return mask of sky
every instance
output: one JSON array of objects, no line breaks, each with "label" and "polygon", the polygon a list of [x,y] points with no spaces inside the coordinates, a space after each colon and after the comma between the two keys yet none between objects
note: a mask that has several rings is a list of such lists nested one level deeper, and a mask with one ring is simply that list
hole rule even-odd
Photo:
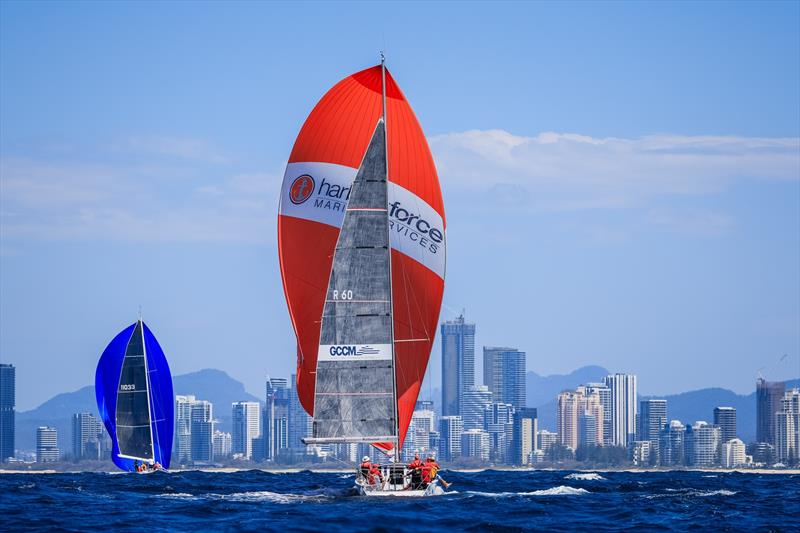
[{"label": "sky", "polygon": [[[325,91],[343,77],[377,63],[380,49],[427,134],[440,175],[448,224],[448,266],[442,320],[461,313],[477,324],[476,347],[506,344],[527,351],[527,368],[540,374],[566,373],[589,363],[638,374],[642,394],[666,394],[716,385],[749,394],[759,373],[773,380],[800,376],[800,2],[620,3],[143,3],[0,2],[0,361],[17,365],[17,409],[31,409],[55,394],[92,384],[98,356],[114,335],[135,320],[140,306],[176,374],[212,367],[222,369],[262,397],[265,376],[289,376],[295,364],[295,343],[280,282],[276,245],[277,196],[287,158],[304,118]],[[425,389],[439,385],[440,347],[436,340]]]}]

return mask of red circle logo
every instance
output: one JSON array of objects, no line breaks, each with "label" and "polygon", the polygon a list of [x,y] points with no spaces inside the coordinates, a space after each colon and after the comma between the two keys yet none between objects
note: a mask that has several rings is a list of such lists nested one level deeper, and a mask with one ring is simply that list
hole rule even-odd
[{"label": "red circle logo", "polygon": [[309,175],[305,174],[296,178],[291,185],[289,192],[290,200],[297,205],[304,203],[310,198],[315,188],[315,184],[314,179]]}]

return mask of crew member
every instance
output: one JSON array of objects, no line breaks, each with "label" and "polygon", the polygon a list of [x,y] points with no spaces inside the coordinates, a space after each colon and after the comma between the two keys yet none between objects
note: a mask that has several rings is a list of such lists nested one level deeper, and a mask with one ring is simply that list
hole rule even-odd
[{"label": "crew member", "polygon": [[370,485],[376,485],[376,479],[380,480],[381,484],[383,483],[383,477],[377,465],[372,463],[371,462],[368,456],[364,456],[361,463],[360,468],[362,476],[365,478]]},{"label": "crew member", "polygon": [[422,483],[422,472],[423,464],[420,459],[419,453],[415,453],[414,460],[407,465],[407,467],[410,471],[411,479],[410,489],[415,490],[419,489]]},{"label": "crew member", "polygon": [[429,455],[426,460],[422,467],[422,474],[423,488],[427,488],[428,484],[429,484],[435,480],[438,473],[439,467],[434,458],[433,455]]}]

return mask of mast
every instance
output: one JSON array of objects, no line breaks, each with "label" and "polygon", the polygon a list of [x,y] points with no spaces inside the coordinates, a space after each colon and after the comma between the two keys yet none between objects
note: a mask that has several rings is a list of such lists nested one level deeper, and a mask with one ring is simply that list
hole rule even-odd
[{"label": "mast", "polygon": [[[394,449],[394,459],[397,463],[399,459],[400,434],[399,425],[399,416],[397,392],[397,369],[395,347],[393,297],[392,274],[392,264],[391,231],[387,222],[387,238],[389,258],[388,262],[389,280],[390,317],[391,339],[392,375],[393,397],[393,408],[396,439]],[[383,51],[381,51],[381,76],[382,98],[382,119],[384,123],[385,139],[386,175],[386,215],[388,221],[389,211],[389,185],[388,142],[388,128],[386,124],[386,79],[385,56]]]},{"label": "mast", "polygon": [[153,415],[155,414],[152,408],[150,373],[147,358],[147,353],[144,334],[144,325],[141,316],[141,309],[140,311],[139,324],[141,328],[142,349],[144,361],[145,372],[145,376],[147,391],[148,416],[150,424],[150,437],[152,460],[156,462],[155,451],[155,437],[153,433],[155,425]]}]

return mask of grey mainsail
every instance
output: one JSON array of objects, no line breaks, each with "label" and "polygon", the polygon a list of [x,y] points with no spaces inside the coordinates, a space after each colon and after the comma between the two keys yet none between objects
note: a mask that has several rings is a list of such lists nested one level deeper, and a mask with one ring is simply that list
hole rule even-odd
[{"label": "grey mainsail", "polygon": [[387,185],[386,144],[384,120],[380,118],[354,181],[335,251],[321,324],[320,345],[318,355],[313,422],[313,436],[305,442],[397,442],[397,428],[394,374],[390,251],[387,209]]},{"label": "grey mainsail", "polygon": [[153,449],[153,438],[151,426],[149,384],[142,326],[139,320],[128,343],[123,361],[117,393],[116,414],[116,429],[120,456],[143,460],[152,460],[154,456]]}]

